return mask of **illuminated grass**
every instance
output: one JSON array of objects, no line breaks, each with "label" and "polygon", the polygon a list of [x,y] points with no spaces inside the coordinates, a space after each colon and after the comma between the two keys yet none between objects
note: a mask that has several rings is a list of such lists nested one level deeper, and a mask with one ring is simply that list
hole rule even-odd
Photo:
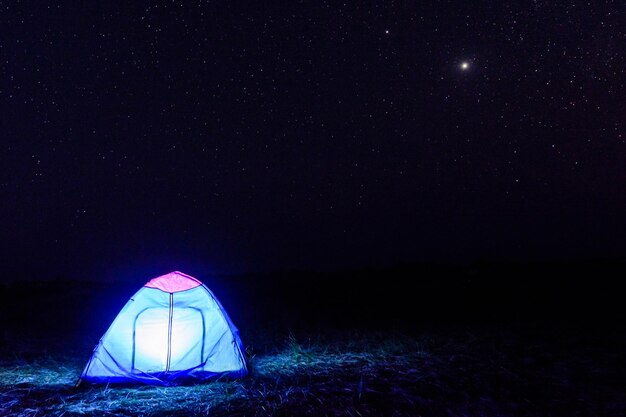
[{"label": "illuminated grass", "polygon": [[[248,350],[250,376],[242,379],[179,387],[123,386],[90,386],[73,389],[87,357],[63,354],[34,357],[20,354],[0,360],[0,414],[19,417],[50,416],[121,416],[330,415],[365,416],[391,415],[406,416],[503,416],[574,415],[619,415],[626,405],[619,376],[611,367],[619,358],[604,355],[594,362],[584,355],[553,354],[541,346],[529,346],[506,338],[496,345],[491,339],[468,334],[455,337],[411,337],[368,334],[344,336],[338,339],[287,336],[277,347],[268,346],[267,351],[256,353],[254,347]],[[579,375],[597,378],[586,385]]]},{"label": "illuminated grass", "polygon": [[[18,358],[0,363],[0,415],[9,414],[17,416],[56,415],[62,416],[85,415],[139,416],[156,415],[189,415],[272,414],[284,409],[293,412],[314,414],[322,408],[334,409],[343,407],[347,410],[369,390],[364,382],[368,375],[374,375],[379,368],[402,367],[427,355],[416,341],[408,338],[385,343],[380,340],[361,338],[342,343],[298,342],[294,336],[289,336],[283,346],[270,354],[257,355],[249,353],[250,377],[233,381],[218,381],[205,384],[177,387],[161,387],[141,386],[133,387],[99,386],[73,389],[85,362],[72,357],[46,357],[28,361]],[[408,348],[416,348],[410,353]]]}]

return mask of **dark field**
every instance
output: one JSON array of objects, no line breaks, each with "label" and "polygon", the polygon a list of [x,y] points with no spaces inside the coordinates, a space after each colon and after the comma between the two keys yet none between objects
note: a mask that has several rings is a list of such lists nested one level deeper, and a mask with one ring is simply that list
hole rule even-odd
[{"label": "dark field", "polygon": [[528,265],[486,264],[460,267],[421,265],[393,269],[329,274],[298,272],[239,277],[199,277],[216,294],[240,330],[247,352],[251,374],[244,379],[178,387],[74,386],[93,348],[126,300],[150,277],[139,277],[135,282],[92,284],[64,281],[9,284],[0,288],[0,415],[25,416],[278,415],[521,416],[626,416],[626,322],[619,282],[626,273],[624,263],[532,264]]}]

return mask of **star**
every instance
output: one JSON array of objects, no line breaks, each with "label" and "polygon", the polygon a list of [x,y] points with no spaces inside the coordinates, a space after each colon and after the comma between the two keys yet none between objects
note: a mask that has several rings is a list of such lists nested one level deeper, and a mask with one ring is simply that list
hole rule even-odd
[{"label": "star", "polygon": [[389,30],[385,30],[385,34],[389,34]]},{"label": "star", "polygon": [[468,61],[463,61],[460,63],[460,67],[462,71],[468,70],[470,65]]}]

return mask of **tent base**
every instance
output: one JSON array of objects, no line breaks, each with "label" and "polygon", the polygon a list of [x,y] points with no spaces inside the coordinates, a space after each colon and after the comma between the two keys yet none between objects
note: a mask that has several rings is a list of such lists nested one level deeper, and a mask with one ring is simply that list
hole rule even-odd
[{"label": "tent base", "polygon": [[170,386],[191,385],[200,384],[213,381],[222,381],[240,378],[246,376],[247,372],[243,370],[236,371],[215,373],[211,372],[195,372],[191,374],[187,373],[189,371],[182,371],[162,373],[146,374],[138,374],[132,377],[125,376],[113,377],[82,377],[76,384],[76,388],[83,384],[90,385],[107,385],[114,384],[119,386],[128,385],[144,384],[160,386]]}]

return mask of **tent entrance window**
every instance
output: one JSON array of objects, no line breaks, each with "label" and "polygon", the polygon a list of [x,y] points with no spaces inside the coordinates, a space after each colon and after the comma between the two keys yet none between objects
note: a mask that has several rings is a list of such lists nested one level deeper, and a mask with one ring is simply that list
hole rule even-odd
[{"label": "tent entrance window", "polygon": [[199,363],[204,363],[205,341],[206,332],[204,314],[200,309],[192,307],[175,308],[173,297],[170,293],[170,308],[160,307],[148,308],[140,312],[135,318],[133,325],[132,358],[132,372],[155,373],[188,369],[195,367]]}]

